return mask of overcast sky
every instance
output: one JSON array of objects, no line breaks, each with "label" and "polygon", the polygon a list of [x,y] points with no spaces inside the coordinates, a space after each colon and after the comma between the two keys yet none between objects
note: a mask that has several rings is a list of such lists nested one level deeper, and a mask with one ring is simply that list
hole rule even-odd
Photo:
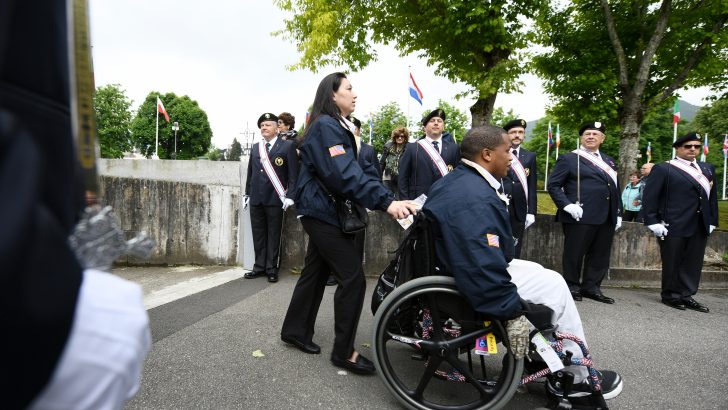
[{"label": "overcast sky", "polygon": [[[213,145],[223,149],[235,138],[242,142],[244,130],[257,131],[256,121],[263,112],[291,112],[296,118],[296,128],[303,121],[307,107],[311,105],[317,85],[324,76],[337,69],[328,67],[315,74],[308,71],[287,71],[286,66],[298,62],[298,54],[294,44],[271,33],[282,28],[284,15],[270,0],[130,0],[118,1],[90,0],[92,41],[96,85],[120,84],[136,109],[150,91],[187,95],[198,103],[207,114],[213,131]],[[467,114],[474,99],[455,100],[455,95],[467,89],[463,84],[455,84],[434,74],[434,69],[415,56],[400,58],[392,47],[376,46],[379,60],[360,72],[348,75],[358,96],[356,116],[363,120],[385,103],[395,101],[412,118],[418,120],[425,109],[434,109],[438,99],[451,102]],[[542,117],[549,102],[538,79],[533,76],[526,76],[522,94],[513,95],[499,94],[495,106],[510,109],[528,121]],[[424,95],[422,107],[408,95],[408,65]],[[682,98],[695,105],[704,105],[705,90],[684,92]]]}]

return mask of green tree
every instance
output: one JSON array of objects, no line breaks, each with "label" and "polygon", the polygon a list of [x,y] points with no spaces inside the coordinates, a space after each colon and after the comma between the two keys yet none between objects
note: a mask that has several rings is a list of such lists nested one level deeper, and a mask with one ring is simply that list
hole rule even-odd
[{"label": "green tree", "polygon": [[519,118],[519,115],[513,112],[512,108],[506,113],[502,107],[497,107],[494,111],[491,120],[491,124],[503,127],[507,122]]},{"label": "green tree", "polygon": [[676,2],[669,0],[616,0],[610,1],[574,0],[568,3],[556,2],[544,9],[537,20],[540,41],[548,50],[534,59],[535,67],[545,82],[545,90],[558,100],[551,113],[573,128],[589,120],[603,121],[609,130],[620,128],[619,170],[623,184],[627,179],[629,170],[635,169],[639,154],[640,128],[649,112],[673,101],[676,91],[684,87],[710,86],[717,90],[724,89],[728,83],[728,73],[725,69],[725,60],[728,47],[728,30],[723,30],[728,14],[728,3],[722,0],[687,0]]},{"label": "green tree", "polygon": [[[401,127],[407,127],[408,119],[404,113],[396,102],[390,102],[382,106],[372,113],[373,130],[372,134],[373,142],[370,142],[378,152],[382,152],[384,144],[390,140],[392,131],[396,128]],[[368,142],[369,138],[369,125],[368,121],[362,121],[362,136],[364,140]]]},{"label": "green tree", "polygon": [[137,114],[132,123],[132,141],[142,154],[148,157],[152,156],[155,151],[156,100],[159,95],[172,121],[167,122],[162,114],[159,114],[159,141],[158,154],[161,159],[170,159],[174,150],[175,136],[171,125],[176,120],[179,124],[179,130],[177,134],[177,159],[194,159],[207,153],[211,145],[212,133],[206,113],[199,107],[198,103],[187,96],[179,97],[173,93],[162,95],[157,92],[151,92],[140,106]]},{"label": "green tree", "polygon": [[112,84],[96,88],[94,99],[94,106],[98,131],[98,135],[100,148],[100,154],[102,158],[123,158],[124,152],[129,152],[131,149],[131,112],[130,108],[132,103],[119,84]]},{"label": "green tree", "polygon": [[232,142],[228,157],[228,161],[239,161],[242,153],[242,147],[240,143],[238,142],[236,138],[234,138],[233,142]]},{"label": "green tree", "polygon": [[[697,113],[690,126],[690,131],[697,131],[701,135],[708,134],[710,146],[710,151],[706,160],[716,166],[716,173],[722,177],[724,160],[722,149],[725,137],[728,136],[728,94],[722,96],[722,98],[715,101],[710,105],[702,107]],[[719,193],[722,197],[722,190],[719,189]]]},{"label": "green tree", "polygon": [[220,149],[217,148],[213,146],[211,146],[207,152],[203,155],[209,160],[212,161],[219,161],[223,160],[222,153],[221,155]]},{"label": "green tree", "polygon": [[[463,112],[453,105],[439,98],[437,105],[437,107],[443,110],[446,116],[445,127],[445,131],[446,131],[453,135],[456,142],[460,143],[462,140],[466,132],[470,127],[471,122],[467,114]],[[432,110],[425,110],[422,115],[423,118],[427,116]],[[418,131],[422,134],[422,127],[420,123],[418,123],[420,128]]]},{"label": "green tree", "polygon": [[410,1],[388,0],[355,1],[337,0],[275,0],[275,5],[293,15],[284,22],[285,28],[273,33],[293,41],[301,54],[300,61],[289,68],[316,70],[326,66],[346,66],[357,72],[378,57],[371,43],[392,44],[402,56],[415,54],[426,59],[428,65],[435,67],[436,73],[452,81],[465,83],[469,88],[463,95],[474,95],[477,102],[470,108],[473,126],[490,122],[497,93],[518,91],[520,84],[517,79],[529,66],[523,62],[527,57],[525,50],[533,33],[529,31],[532,24],[524,24],[525,16],[535,15],[538,9],[549,2],[545,0],[525,0],[477,2],[461,0],[428,0]]}]

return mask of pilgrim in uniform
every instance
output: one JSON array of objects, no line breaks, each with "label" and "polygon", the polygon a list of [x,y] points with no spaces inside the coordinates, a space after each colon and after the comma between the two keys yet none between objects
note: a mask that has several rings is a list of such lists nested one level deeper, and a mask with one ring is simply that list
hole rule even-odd
[{"label": "pilgrim in uniform", "polygon": [[715,183],[715,168],[712,164],[696,161],[696,157],[702,148],[700,137],[694,132],[677,139],[673,145],[676,149],[676,158],[667,162],[655,165],[650,173],[650,179],[644,190],[643,197],[643,210],[644,222],[653,233],[660,238],[659,243],[662,262],[662,286],[661,297],[662,303],[680,310],[690,309],[707,313],[709,309],[692,298],[698,290],[706,245],[708,237],[718,224],[717,193]]},{"label": "pilgrim in uniform", "polygon": [[560,156],[548,181],[547,189],[558,209],[556,220],[561,222],[564,234],[563,259],[563,274],[575,300],[580,300],[585,297],[604,303],[614,303],[614,299],[603,295],[601,289],[601,284],[608,271],[612,244],[615,231],[621,227],[622,204],[617,179],[616,166],[613,159],[599,150],[605,138],[604,125],[599,122],[589,122],[580,128],[580,148]]},{"label": "pilgrim in uniform", "polygon": [[407,145],[399,163],[399,182],[400,196],[401,200],[415,199],[422,194],[427,192],[433,183],[450,172],[460,159],[459,148],[455,142],[443,139],[446,115],[444,111],[438,107],[421,120],[426,134],[417,141]]},{"label": "pilgrim in uniform", "polygon": [[293,190],[298,172],[298,160],[294,141],[278,138],[278,119],[273,113],[264,113],[257,121],[263,140],[253,145],[248,165],[245,193],[245,206],[250,206],[251,225],[253,237],[255,256],[254,270],[243,275],[248,279],[266,275],[269,282],[278,282],[280,240],[284,212],[293,202],[294,194]]},{"label": "pilgrim in uniform", "polygon": [[515,119],[505,124],[503,128],[509,135],[511,146],[511,152],[513,159],[507,175],[502,181],[503,185],[503,190],[509,199],[508,208],[515,244],[515,257],[520,258],[522,242],[525,229],[535,222],[535,215],[537,211],[537,200],[536,183],[537,179],[536,164],[536,154],[521,147],[525,137],[526,121],[522,119]]}]

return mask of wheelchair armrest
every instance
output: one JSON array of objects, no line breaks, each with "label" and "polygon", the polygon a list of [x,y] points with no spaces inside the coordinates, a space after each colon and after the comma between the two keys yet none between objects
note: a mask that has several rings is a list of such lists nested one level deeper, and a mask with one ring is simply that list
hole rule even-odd
[{"label": "wheelchair armrest", "polygon": [[526,317],[537,330],[547,330],[553,327],[553,310],[545,305],[535,304],[528,302],[523,302],[527,309],[525,313],[524,313]]}]

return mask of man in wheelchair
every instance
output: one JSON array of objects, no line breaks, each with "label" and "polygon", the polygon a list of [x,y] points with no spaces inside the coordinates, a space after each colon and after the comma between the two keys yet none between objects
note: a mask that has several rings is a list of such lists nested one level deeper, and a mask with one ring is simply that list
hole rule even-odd
[{"label": "man in wheelchair", "polygon": [[[575,336],[586,344],[581,320],[567,285],[561,275],[538,264],[513,258],[514,246],[506,203],[499,181],[506,175],[511,159],[509,138],[503,128],[487,125],[470,129],[461,145],[462,163],[444,178],[436,182],[430,190],[423,209],[432,229],[439,268],[454,277],[457,288],[474,309],[490,318],[508,321],[509,326],[520,322],[534,304],[546,306],[553,311],[552,323],[558,331]],[[547,387],[550,394],[560,396],[565,388],[569,398],[593,395],[595,382],[589,379],[597,377],[604,400],[618,396],[623,386],[622,379],[616,372],[607,370],[595,371],[590,375],[586,366],[572,365],[564,369],[574,375],[573,385],[567,388],[553,375],[548,377]],[[566,339],[563,343],[564,350],[570,351],[576,361],[583,358],[582,350],[574,341]]]}]

